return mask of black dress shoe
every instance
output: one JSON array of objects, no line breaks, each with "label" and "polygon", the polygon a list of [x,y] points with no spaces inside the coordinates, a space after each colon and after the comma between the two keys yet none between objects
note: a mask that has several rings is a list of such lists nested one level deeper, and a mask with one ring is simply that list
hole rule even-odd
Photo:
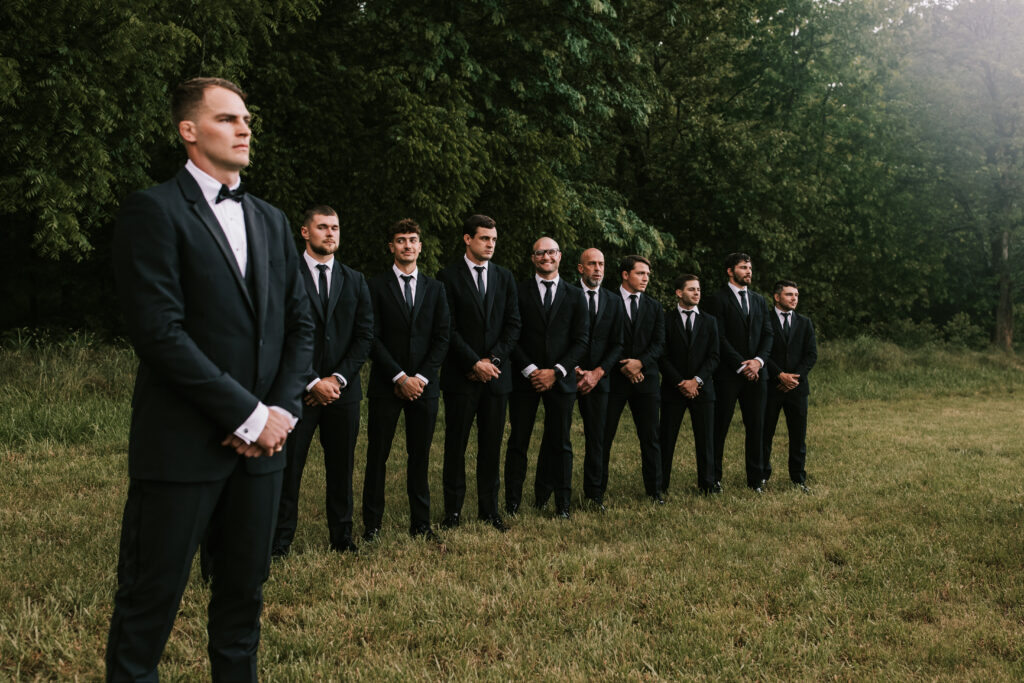
[{"label": "black dress shoe", "polygon": [[810,493],[809,487],[803,482],[793,482],[793,486],[799,490],[804,493]]},{"label": "black dress shoe", "polygon": [[427,541],[439,541],[439,538],[429,525],[421,525],[419,526],[410,528],[410,535],[414,538],[421,537]]},{"label": "black dress shoe", "polygon": [[365,530],[362,537],[365,542],[373,542],[379,539],[380,531],[380,527],[372,527]]},{"label": "black dress shoe", "polygon": [[344,537],[336,541],[331,542],[330,546],[332,551],[343,553],[348,552],[353,554],[357,554],[358,548],[354,543],[350,537]]},{"label": "black dress shoe", "polygon": [[569,520],[571,517],[570,512],[568,507],[562,507],[557,510],[556,515],[557,519],[565,520]]},{"label": "black dress shoe", "polygon": [[764,492],[767,482],[767,481],[763,479],[758,482],[754,484],[748,484],[748,488],[759,494]]},{"label": "black dress shoe", "polygon": [[723,493],[723,487],[720,481],[717,481],[714,485],[710,491],[715,494],[719,494]]},{"label": "black dress shoe", "polygon": [[517,501],[516,503],[511,503],[506,506],[506,511],[509,516],[516,516],[519,510],[520,505]]},{"label": "black dress shoe", "polygon": [[656,505],[662,505],[666,504],[666,500],[661,492],[657,492],[659,493],[653,494],[648,496],[652,502]]},{"label": "black dress shoe", "polygon": [[606,512],[607,509],[604,505],[601,499],[596,498],[586,497],[585,502],[586,507],[595,511],[603,513]]},{"label": "black dress shoe", "polygon": [[460,513],[450,513],[445,515],[441,523],[441,528],[447,530],[457,528],[460,524]]},{"label": "black dress shoe", "polygon": [[487,523],[497,530],[503,533],[508,531],[509,527],[503,521],[500,516],[494,516],[482,519]]}]

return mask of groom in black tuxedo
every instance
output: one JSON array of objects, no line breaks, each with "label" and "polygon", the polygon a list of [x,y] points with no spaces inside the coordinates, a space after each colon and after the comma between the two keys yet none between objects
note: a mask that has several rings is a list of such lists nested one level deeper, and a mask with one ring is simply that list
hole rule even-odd
[{"label": "groom in black tuxedo", "polygon": [[190,161],[172,180],[128,197],[118,218],[113,251],[113,268],[129,336],[139,358],[129,437],[129,485],[122,523],[117,587],[106,655],[107,680],[156,680],[158,661],[171,631],[197,546],[208,537],[212,578],[208,618],[208,649],[213,680],[256,680],[262,588],[269,571],[271,537],[285,462],[284,443],[301,410],[304,379],[311,362],[313,329],[290,227],[283,212],[241,190],[239,174],[249,163],[250,118],[239,86],[221,79],[198,78],[179,85],[172,96],[172,114]]}]

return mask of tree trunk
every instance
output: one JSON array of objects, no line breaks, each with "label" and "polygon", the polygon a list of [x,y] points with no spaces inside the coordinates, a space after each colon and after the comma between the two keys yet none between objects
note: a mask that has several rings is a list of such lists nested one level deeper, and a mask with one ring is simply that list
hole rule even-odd
[{"label": "tree trunk", "polygon": [[1013,353],[1013,332],[1014,326],[1012,293],[1009,257],[1010,229],[1003,229],[997,238],[994,251],[996,271],[998,275],[999,296],[997,305],[995,335],[994,341],[997,347],[1009,353]]}]

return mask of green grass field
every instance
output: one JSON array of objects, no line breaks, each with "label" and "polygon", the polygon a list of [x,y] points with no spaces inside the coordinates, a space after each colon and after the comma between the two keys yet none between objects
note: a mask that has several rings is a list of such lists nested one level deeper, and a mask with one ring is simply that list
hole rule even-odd
[{"label": "green grass field", "polygon": [[[328,553],[322,500],[324,471],[315,452],[307,469],[298,533],[291,557],[274,564],[266,590],[260,665],[265,680],[553,679],[1021,680],[1024,668],[1024,364],[1006,356],[931,348],[911,352],[865,340],[826,344],[812,379],[807,496],[786,486],[784,451],[776,443],[775,477],[762,497],[745,490],[738,412],[726,454],[724,496],[696,497],[688,420],[680,440],[669,503],[655,508],[643,498],[639,459],[627,413],[613,452],[607,514],[576,510],[568,523],[529,510],[515,519],[506,535],[473,521],[434,544],[408,538],[403,459],[397,449],[391,457],[384,533],[355,557]],[[115,580],[117,538],[126,489],[127,418],[134,364],[131,352],[71,343],[43,349],[0,350],[0,679],[94,680],[100,677]],[[194,575],[160,668],[165,680],[207,679],[205,616],[208,591]],[[435,519],[440,519],[441,429],[431,455]],[[361,494],[363,440],[357,451],[356,494]],[[575,495],[579,496],[580,461],[577,457]],[[464,509],[476,510],[473,490]]]}]

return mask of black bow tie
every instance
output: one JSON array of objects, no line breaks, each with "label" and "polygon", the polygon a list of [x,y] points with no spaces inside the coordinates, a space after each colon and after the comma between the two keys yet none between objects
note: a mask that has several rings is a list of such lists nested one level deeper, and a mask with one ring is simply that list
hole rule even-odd
[{"label": "black bow tie", "polygon": [[235,190],[230,190],[226,185],[222,185],[216,197],[215,203],[219,204],[223,200],[230,199],[240,203],[246,192],[244,185],[240,184]]}]

